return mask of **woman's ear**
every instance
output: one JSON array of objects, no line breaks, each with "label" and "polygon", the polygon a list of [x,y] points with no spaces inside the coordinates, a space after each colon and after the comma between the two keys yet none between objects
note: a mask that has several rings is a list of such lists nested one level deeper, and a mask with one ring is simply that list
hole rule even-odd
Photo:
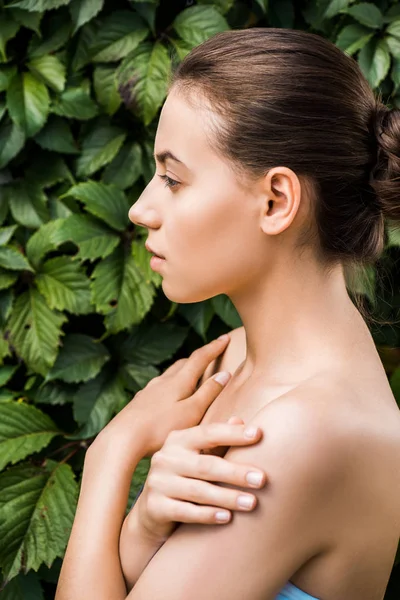
[{"label": "woman's ear", "polygon": [[264,232],[270,235],[276,235],[282,232],[290,226],[296,215],[300,205],[301,191],[301,187],[300,182],[296,174],[290,169],[286,167],[273,167],[265,177],[264,184],[265,201],[263,210],[261,226]]}]

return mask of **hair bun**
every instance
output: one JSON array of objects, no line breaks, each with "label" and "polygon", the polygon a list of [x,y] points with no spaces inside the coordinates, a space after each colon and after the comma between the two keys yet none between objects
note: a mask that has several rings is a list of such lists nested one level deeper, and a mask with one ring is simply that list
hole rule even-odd
[{"label": "hair bun", "polygon": [[389,219],[396,221],[400,221],[400,109],[390,109],[383,104],[379,104],[376,109],[373,123],[377,144],[377,159],[376,164],[371,173],[370,184],[374,190],[378,198],[383,215]]}]

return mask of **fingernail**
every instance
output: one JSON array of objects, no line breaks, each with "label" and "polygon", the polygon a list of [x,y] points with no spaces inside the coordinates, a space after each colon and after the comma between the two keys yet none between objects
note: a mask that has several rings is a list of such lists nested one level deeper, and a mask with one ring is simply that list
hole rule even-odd
[{"label": "fingernail", "polygon": [[249,428],[244,431],[244,436],[248,438],[255,438],[258,432],[258,428]]},{"label": "fingernail", "polygon": [[222,335],[217,338],[218,340],[222,340],[224,341],[228,339],[229,337],[229,335],[228,334],[224,334]]},{"label": "fingernail", "polygon": [[263,479],[263,475],[261,473],[257,472],[249,472],[246,476],[246,478],[247,482],[253,485],[261,485]]},{"label": "fingernail", "polygon": [[230,517],[230,513],[225,511],[218,511],[215,515],[217,521],[228,521]]},{"label": "fingernail", "polygon": [[214,376],[214,380],[215,380],[221,384],[221,385],[225,385],[228,381],[230,377],[230,373],[226,372],[219,372]]}]

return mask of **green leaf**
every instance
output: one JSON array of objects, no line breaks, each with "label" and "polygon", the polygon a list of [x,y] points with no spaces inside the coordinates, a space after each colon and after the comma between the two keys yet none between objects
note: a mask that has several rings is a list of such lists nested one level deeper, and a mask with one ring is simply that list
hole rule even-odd
[{"label": "green leaf", "polygon": [[117,11],[100,21],[93,51],[93,60],[96,62],[115,62],[126,56],[132,51],[147,37],[149,30],[145,23],[138,14],[131,11]]},{"label": "green leaf", "polygon": [[20,151],[23,147],[25,142],[25,134],[18,126],[11,122],[7,122],[4,124],[0,125],[0,169],[7,165]]},{"label": "green leaf", "polygon": [[119,68],[117,74],[118,87],[125,104],[143,120],[146,127],[156,115],[166,96],[171,68],[171,59],[167,48],[161,43],[157,41],[155,43],[149,42],[144,42],[135,50],[124,59]]},{"label": "green leaf", "polygon": [[330,19],[335,16],[343,9],[347,8],[348,6],[351,2],[351,0],[330,0],[328,5],[323,16],[324,19]]},{"label": "green leaf", "polygon": [[21,574],[15,577],[10,581],[2,592],[2,600],[44,600],[43,592],[40,583],[38,575],[32,571],[31,571],[26,574]]},{"label": "green leaf", "polygon": [[44,81],[48,86],[57,92],[62,92],[65,86],[66,76],[66,69],[64,65],[56,56],[48,55],[44,55],[33,59],[26,64],[33,74]]},{"label": "green leaf", "polygon": [[222,295],[215,296],[210,299],[215,312],[221,319],[221,320],[231,328],[234,329],[242,326],[242,322],[238,313],[235,307],[229,297],[224,294],[220,294]]},{"label": "green leaf", "polygon": [[57,244],[54,240],[54,236],[62,225],[64,219],[54,219],[40,226],[38,230],[30,237],[26,245],[26,255],[32,265],[36,268],[40,265],[43,257],[49,252],[56,248]]},{"label": "green leaf", "polygon": [[387,49],[387,46],[384,40],[379,40],[377,44],[371,44],[375,40],[371,40],[359,53],[358,60],[360,67],[366,78],[373,89],[381,83],[388,73],[390,65],[390,55]]},{"label": "green leaf", "polygon": [[356,293],[366,295],[372,305],[372,306],[376,308],[377,301],[376,292],[376,270],[371,264],[366,266],[355,266],[351,272],[349,272],[350,284],[351,290]]},{"label": "green leaf", "polygon": [[[0,365],[3,364],[3,359],[11,355],[11,353],[8,341],[8,339],[6,340],[4,335],[4,331],[0,328]],[[8,392],[0,388],[0,402],[7,401],[13,398],[13,392]],[[2,392],[7,392],[3,395]]]},{"label": "green leaf", "polygon": [[54,436],[60,434],[61,432],[52,420],[45,414],[33,406],[24,403],[14,402],[0,404],[0,472],[9,463],[14,464],[34,452],[38,452],[48,444]]},{"label": "green leaf", "polygon": [[9,226],[1,228],[0,229],[0,246],[6,245],[9,242],[13,236],[16,229],[17,229],[18,225],[11,225],[13,226]]},{"label": "green leaf", "polygon": [[[0,403],[10,402],[14,400],[16,396],[16,393],[10,390],[3,388],[4,389],[0,389]],[[0,353],[1,351],[1,331],[0,333]]]},{"label": "green leaf", "polygon": [[118,376],[111,376],[106,368],[96,378],[89,381],[81,386],[75,396],[74,401],[74,417],[78,424],[82,426],[80,430],[75,434],[64,436],[68,439],[84,439],[94,436],[104,428],[110,420],[120,405],[126,403],[128,397],[123,388],[121,380]]},{"label": "green leaf", "polygon": [[61,96],[55,100],[51,108],[52,112],[60,116],[63,116],[71,119],[86,120],[93,118],[98,114],[98,108],[90,96],[90,88],[79,86],[81,87],[72,87],[65,89]]},{"label": "green leaf", "polygon": [[113,115],[117,110],[121,103],[121,98],[118,93],[116,81],[116,71],[114,67],[98,67],[94,69],[93,75],[95,94],[99,103],[109,115]]},{"label": "green leaf", "polygon": [[336,40],[336,46],[348,54],[351,55],[355,53],[366,45],[373,36],[374,32],[358,24],[353,24],[345,27],[341,30]]},{"label": "green leaf", "polygon": [[56,557],[63,557],[74,519],[78,495],[78,488],[72,468],[67,464],[58,463],[47,458],[41,466],[21,465],[11,467],[0,475],[0,509],[3,517],[0,523],[0,558],[6,583],[22,571],[37,570],[42,563],[50,566]]},{"label": "green leaf", "polygon": [[51,371],[47,374],[46,381],[57,379],[70,383],[85,382],[97,376],[106,362],[110,359],[110,355],[106,347],[101,343],[86,335],[78,334],[71,334],[65,337],[56,361]]},{"label": "green leaf", "polygon": [[119,152],[110,164],[104,170],[102,178],[103,182],[107,184],[113,184],[124,190],[134,184],[139,178],[142,173],[142,149],[139,143],[135,142],[128,142],[123,145]]},{"label": "green leaf", "polygon": [[18,7],[24,10],[36,12],[37,11],[42,12],[53,9],[58,8],[69,3],[71,0],[20,0],[8,6],[13,7],[11,8]]},{"label": "green leaf", "polygon": [[395,20],[387,27],[386,32],[387,34],[391,35],[400,39],[400,18],[399,18]]},{"label": "green leaf", "polygon": [[[0,195],[0,224],[3,224],[7,217],[8,213],[8,204],[7,199],[6,199],[3,194],[3,200],[1,197],[1,193]],[[0,191],[1,192],[1,188]]]},{"label": "green leaf", "polygon": [[76,72],[80,70],[91,61],[91,53],[95,38],[97,29],[94,20],[84,25],[75,37],[77,41],[75,50],[72,54],[70,67],[73,72]]},{"label": "green leaf", "polygon": [[395,59],[400,59],[400,39],[396,37],[392,36],[389,35],[384,38],[384,40],[391,53]]},{"label": "green leaf", "polygon": [[184,40],[178,39],[169,38],[169,42],[173,48],[175,54],[179,62],[183,60],[189,52],[193,49],[191,45],[185,42]]},{"label": "green leaf", "polygon": [[13,19],[22,26],[32,30],[40,37],[40,23],[44,13],[38,12],[28,12],[24,10],[18,8],[14,8],[9,10],[10,13]]},{"label": "green leaf", "polygon": [[30,42],[28,48],[28,54],[29,58],[33,58],[45,55],[52,54],[64,46],[70,37],[72,28],[72,25],[69,20],[65,18],[65,13],[61,10],[46,16],[43,27],[43,38],[40,36],[34,36]]},{"label": "green leaf", "polygon": [[[13,376],[15,372],[18,368],[18,365],[6,365],[8,366],[1,367],[0,370],[0,387],[2,387],[6,385],[10,380]],[[1,437],[1,424],[5,422],[4,421],[0,422],[0,439]],[[1,453],[0,454],[0,461],[2,460]],[[0,442],[0,449],[1,447],[1,440]],[[0,413],[1,415],[1,410]]]},{"label": "green leaf", "polygon": [[31,74],[26,72],[21,75],[16,75],[11,82],[7,91],[7,107],[11,118],[18,127],[25,132],[27,137],[32,137],[42,128],[46,121],[49,110],[49,95],[46,86]]},{"label": "green leaf", "polygon": [[4,66],[0,67],[0,92],[5,91],[8,89],[9,84],[14,77],[16,75],[17,71],[15,66]]},{"label": "green leaf", "polygon": [[179,311],[185,318],[193,328],[202,338],[206,344],[206,333],[214,314],[214,310],[210,301],[204,301],[190,304],[183,304],[179,306]]},{"label": "green leaf", "polygon": [[83,140],[81,156],[77,159],[77,173],[78,177],[91,175],[97,171],[106,164],[110,163],[117,154],[121,147],[126,137],[126,133],[122,129],[102,122],[101,124],[96,124]]},{"label": "green leaf", "polygon": [[12,215],[16,222],[26,227],[35,229],[49,219],[47,207],[47,198],[43,191],[37,186],[32,183],[28,184],[26,181],[19,181],[6,186],[4,190],[4,194],[9,203]]},{"label": "green leaf", "polygon": [[35,403],[38,404],[64,405],[70,403],[72,403],[76,392],[76,385],[69,385],[59,382],[53,382],[40,387],[37,392],[35,398]]},{"label": "green leaf", "polygon": [[1,62],[7,62],[6,46],[8,41],[12,39],[16,34],[21,26],[9,16],[3,12],[2,13],[0,23],[0,56]]},{"label": "green leaf", "polygon": [[194,47],[200,44],[217,33],[229,30],[229,25],[221,13],[212,6],[192,6],[181,11],[173,21],[172,26],[180,37],[189,44]]},{"label": "green leaf", "polygon": [[349,14],[360,23],[368,27],[375,28],[379,28],[383,26],[383,16],[379,8],[375,4],[366,2],[367,3],[360,3],[356,5],[352,6],[340,11],[342,13]]},{"label": "green leaf", "polygon": [[66,218],[75,212],[74,201],[70,206],[68,201],[63,202],[59,199],[55,197],[49,197],[49,211],[51,219],[64,219]]},{"label": "green leaf", "polygon": [[0,326],[3,328],[10,314],[12,308],[14,297],[12,290],[8,289],[0,292]]},{"label": "green leaf", "polygon": [[400,247],[400,225],[394,225],[389,227],[388,228],[388,247],[392,246],[396,246]]},{"label": "green leaf", "polygon": [[106,315],[105,326],[110,333],[116,333],[141,321],[151,308],[155,292],[153,286],[145,281],[143,275],[136,265],[131,254],[125,255],[120,247],[113,254],[97,265],[92,274],[92,300],[99,312]]},{"label": "green leaf", "polygon": [[70,154],[75,154],[79,153],[76,142],[73,137],[67,120],[60,117],[51,115],[42,130],[34,138],[37,143],[44,149],[55,152]]},{"label": "green leaf", "polygon": [[120,231],[125,230],[129,222],[128,218],[129,202],[123,191],[113,185],[106,185],[100,182],[88,181],[89,182],[80,183],[70,188],[64,196],[71,196],[84,203],[86,209],[95,216],[101,219],[114,228]]},{"label": "green leaf", "polygon": [[9,247],[1,246],[0,249],[0,265],[3,269],[14,270],[27,270],[33,272],[33,270],[29,263],[23,255],[23,254],[14,249]]},{"label": "green leaf", "polygon": [[80,251],[73,257],[82,261],[87,260],[93,261],[98,258],[104,258],[113,252],[120,241],[120,237],[108,227],[96,219],[84,214],[73,214],[62,221],[56,232],[53,233],[51,238],[57,246],[67,241],[72,241],[79,249]]},{"label": "green leaf", "polygon": [[25,173],[26,180],[26,184],[28,188],[33,185],[39,188],[46,188],[51,187],[60,182],[72,184],[76,182],[75,181],[63,158],[62,157],[50,152],[45,151],[43,152],[39,152],[32,161]]},{"label": "green leaf", "polygon": [[[127,385],[128,389],[132,389],[132,391],[143,389],[151,380],[159,375],[160,371],[156,368],[154,366],[139,362],[135,363],[134,362],[130,362],[123,365],[122,371],[124,375],[128,375]],[[136,384],[133,386],[130,380],[132,380]]]},{"label": "green leaf", "polygon": [[71,14],[71,18],[74,24],[74,32],[97,15],[102,9],[104,4],[104,0],[72,0],[69,5],[69,9]]},{"label": "green leaf", "polygon": [[88,314],[91,310],[91,297],[89,285],[89,280],[79,264],[68,256],[59,256],[49,260],[42,265],[39,272],[36,277],[36,284],[40,292],[46,299],[48,305],[51,309],[66,310],[75,314]]},{"label": "green leaf", "polygon": [[48,307],[43,297],[36,289],[31,288],[19,296],[16,300],[8,326],[10,330],[10,340],[17,353],[33,371],[45,376],[54,363],[57,355],[62,325],[67,321],[67,317]]},{"label": "green leaf", "polygon": [[8,288],[14,284],[17,280],[19,275],[14,272],[8,271],[7,271],[0,269],[0,290],[3,290]]},{"label": "green leaf", "polygon": [[386,12],[384,16],[385,23],[386,22],[391,22],[396,20],[400,18],[400,5],[396,3],[396,4],[392,5]]},{"label": "green leaf", "polygon": [[115,338],[116,351],[120,356],[121,360],[130,363],[143,363],[157,365],[172,358],[181,347],[186,338],[188,331],[188,327],[182,327],[172,323],[155,323],[144,325],[143,323],[133,326],[128,335],[124,334],[120,334]]}]

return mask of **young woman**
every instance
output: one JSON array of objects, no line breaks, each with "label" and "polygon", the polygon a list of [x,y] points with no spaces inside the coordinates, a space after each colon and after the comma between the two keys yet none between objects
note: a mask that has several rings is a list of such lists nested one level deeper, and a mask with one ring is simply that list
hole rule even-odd
[{"label": "young woman", "polygon": [[[297,30],[256,28],[220,33],[193,49],[174,71],[155,139],[156,173],[130,211],[131,222],[148,229],[147,249],[162,258],[152,258],[151,264],[162,276],[162,290],[175,303],[194,303],[225,293],[232,300],[241,317],[245,342],[244,357],[223,389],[207,375],[227,343],[215,340],[149,383],[102,431],[87,454],[77,512],[55,600],[92,599],[173,600],[383,600],[400,536],[400,413],[366,322],[347,294],[345,271],[351,265],[374,263],[388,239],[384,220],[400,221],[400,110],[390,110],[374,95],[355,60],[321,37]],[[152,454],[151,468],[143,492],[123,524],[130,479],[139,459]],[[268,476],[255,492],[256,506],[246,514],[235,505],[239,492],[250,493],[244,474],[252,466]],[[210,526],[221,507],[235,511],[227,524]],[[260,428],[252,443],[243,439],[244,424]],[[203,374],[205,381],[196,392],[196,383]]]}]

